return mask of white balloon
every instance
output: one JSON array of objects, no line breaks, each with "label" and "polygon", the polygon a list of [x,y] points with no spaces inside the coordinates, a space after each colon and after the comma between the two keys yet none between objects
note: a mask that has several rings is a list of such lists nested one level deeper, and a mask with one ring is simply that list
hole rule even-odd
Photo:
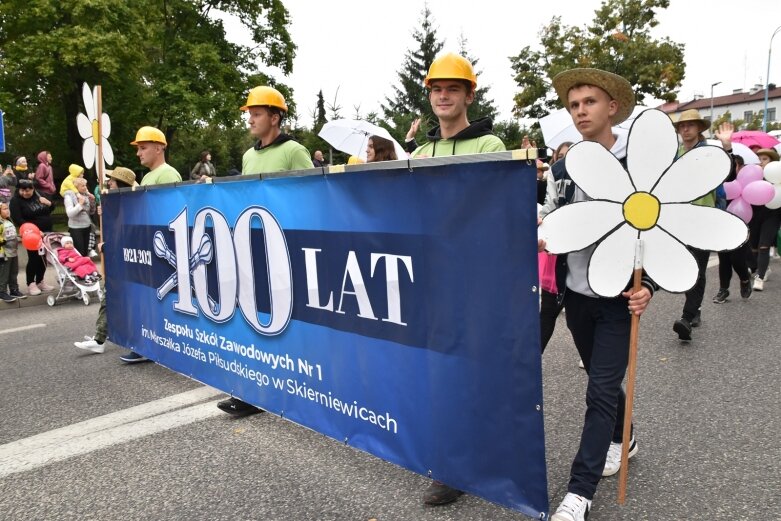
[{"label": "white balloon", "polygon": [[777,161],[774,161],[767,164],[764,169],[764,176],[766,180],[775,185],[780,184],[781,182],[781,162]]},{"label": "white balloon", "polygon": [[775,195],[771,201],[764,206],[770,209],[776,209],[781,208],[781,185],[774,185],[775,191]]}]

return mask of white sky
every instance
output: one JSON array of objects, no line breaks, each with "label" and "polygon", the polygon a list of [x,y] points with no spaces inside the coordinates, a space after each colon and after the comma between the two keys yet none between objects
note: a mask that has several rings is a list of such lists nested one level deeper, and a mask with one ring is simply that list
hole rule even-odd
[{"label": "white sky", "polygon": [[[361,0],[282,0],[292,16],[291,34],[298,47],[292,75],[285,78],[277,71],[265,71],[294,88],[300,124],[310,126],[318,90],[322,89],[326,103],[335,103],[342,106],[341,117],[352,118],[357,104],[363,116],[372,110],[381,113],[380,103],[391,94],[407,50],[416,46],[411,34],[418,26],[424,1],[368,2]],[[690,0],[671,0],[670,7],[658,14],[659,24],[654,30],[655,37],[667,36],[676,42],[685,44],[686,75],[678,95],[679,100],[688,101],[697,93],[710,98],[711,83],[721,82],[714,90],[714,96],[726,95],[738,88],[748,89],[756,83],[764,83],[768,60],[768,48],[773,31],[781,25],[781,0],[743,0],[739,2]],[[471,55],[478,57],[479,85],[491,85],[491,94],[500,112],[499,120],[510,119],[514,96],[517,90],[508,56],[517,55],[527,44],[537,49],[540,29],[555,15],[560,15],[564,24],[582,27],[593,19],[595,10],[601,5],[601,0],[548,0],[538,3],[503,0],[483,0],[477,3],[458,0],[428,0],[439,39],[445,41],[444,51],[457,51],[459,35],[465,35]],[[770,76],[770,81],[781,85],[781,31],[774,40]],[[232,38],[239,39],[233,23],[227,25]]]}]

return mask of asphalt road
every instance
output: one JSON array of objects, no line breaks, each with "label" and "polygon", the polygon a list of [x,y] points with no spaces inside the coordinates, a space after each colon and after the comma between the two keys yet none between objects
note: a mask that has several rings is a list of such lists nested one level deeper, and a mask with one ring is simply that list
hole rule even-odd
[{"label": "asphalt road", "polygon": [[[223,395],[155,364],[123,365],[117,358],[123,351],[112,345],[100,356],[73,348],[72,342],[92,333],[98,306],[72,301],[51,308],[44,305],[0,309],[0,520],[458,520],[519,520],[528,518],[470,495],[447,507],[424,507],[419,498],[428,480],[267,413],[237,420],[220,413],[213,404]],[[635,417],[639,454],[631,461],[627,502],[622,506],[616,505],[617,476],[602,480],[590,520],[721,520],[780,519],[781,466],[778,433],[781,428],[781,319],[781,263],[775,258],[767,288],[744,302],[733,296],[726,305],[709,302],[716,289],[716,269],[710,269],[702,324],[690,345],[681,345],[671,328],[682,307],[683,296],[658,293],[641,325]],[[543,359],[547,458],[550,505],[554,511],[563,496],[582,424],[586,375],[577,365],[577,356],[562,318]]]}]

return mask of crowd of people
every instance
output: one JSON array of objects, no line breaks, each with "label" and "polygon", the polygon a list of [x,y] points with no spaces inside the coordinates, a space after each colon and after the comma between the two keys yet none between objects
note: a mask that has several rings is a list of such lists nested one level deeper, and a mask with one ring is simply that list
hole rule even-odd
[{"label": "crowd of people", "polygon": [[[540,240],[541,306],[541,347],[544,352],[562,310],[566,310],[566,323],[588,379],[585,416],[578,450],[572,465],[566,495],[551,519],[557,521],[582,521],[587,517],[600,480],[620,470],[625,396],[622,385],[627,368],[631,315],[645,312],[658,286],[644,274],[639,291],[628,284],[625,291],[612,298],[599,297],[589,286],[587,269],[594,246],[565,255],[549,256]],[[425,144],[419,145],[413,140],[421,120],[413,121],[404,148],[414,158],[495,152],[506,150],[501,140],[492,133],[492,122],[488,117],[469,122],[466,111],[474,99],[478,80],[470,62],[457,54],[446,54],[433,61],[424,82],[438,124],[427,132]],[[634,91],[626,79],[606,71],[580,68],[561,72],[552,81],[557,94],[584,140],[600,143],[626,167],[626,135],[612,128],[628,118],[635,105]],[[14,228],[32,222],[43,232],[52,231],[52,196],[57,192],[52,179],[51,154],[44,151],[37,155],[39,164],[34,173],[22,156],[0,178],[0,190],[6,190],[6,201],[0,202],[0,222],[3,232],[0,253],[0,297],[6,300],[25,297],[16,283],[18,237]],[[320,150],[312,154],[282,129],[289,108],[283,95],[271,86],[259,86],[250,90],[245,105],[239,109],[248,113],[248,129],[256,143],[243,154],[241,175],[253,175],[328,166]],[[712,302],[727,303],[732,270],[739,276],[741,298],[748,299],[754,291],[762,291],[768,279],[770,249],[778,234],[781,211],[757,206],[750,224],[749,242],[732,252],[719,252],[719,289]],[[97,270],[81,260],[106,247],[103,243],[95,244],[90,216],[100,212],[99,193],[89,193],[82,166],[72,165],[60,189],[68,219],[69,240],[64,245],[63,259],[80,262],[94,277]],[[571,179],[564,159],[572,143],[566,142],[554,150],[549,163],[537,162],[538,187],[537,198],[540,218],[565,205],[590,199]],[[181,174],[165,161],[166,137],[158,128],[140,127],[132,144],[141,165],[149,169],[140,182],[141,186],[181,182]],[[682,315],[673,324],[674,331],[683,342],[692,341],[692,329],[700,325],[709,252],[690,249],[700,268],[695,286],[686,292]],[[680,140],[679,156],[706,144],[704,133],[711,123],[695,110],[684,112],[674,124]],[[38,251],[27,250],[26,284],[29,296],[53,289],[43,279],[46,267]],[[79,348],[102,354],[108,337],[105,301],[114,295],[106,295],[100,306],[94,335],[74,344]],[[394,160],[398,158],[393,142],[376,134],[367,138],[367,162]],[[422,495],[425,504],[440,505],[454,502],[463,492],[434,480]],[[727,182],[734,179],[744,164],[742,158],[732,154],[732,125],[724,122],[714,133],[732,162]],[[234,396],[218,403],[222,411],[239,417],[264,411]],[[136,186],[136,174],[128,168],[118,167],[107,172],[107,188]],[[190,174],[191,181],[206,182],[216,175],[209,151],[204,151]],[[716,189],[693,204],[716,207],[724,193]],[[760,149],[756,152],[763,167],[780,157],[774,149]],[[143,355],[131,351],[119,357],[128,364],[148,361]],[[637,454],[638,446],[632,429],[628,456]],[[523,148],[536,148],[536,144],[524,140]]]}]

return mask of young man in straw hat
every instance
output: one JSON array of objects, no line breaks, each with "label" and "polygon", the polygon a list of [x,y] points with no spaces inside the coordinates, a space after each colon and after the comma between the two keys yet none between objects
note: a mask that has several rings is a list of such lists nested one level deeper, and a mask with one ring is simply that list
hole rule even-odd
[{"label": "young man in straw hat", "polygon": [[[701,325],[701,305],[703,300],[706,283],[706,271],[710,252],[689,247],[698,265],[698,277],[694,286],[685,293],[685,301],[681,318],[674,322],[673,329],[683,343],[689,342],[692,338],[692,329]],[[678,154],[679,157],[693,148],[706,145],[703,132],[710,127],[710,121],[702,117],[696,109],[690,109],[683,112],[674,124],[676,131],[679,135],[681,143]],[[715,136],[721,141],[723,149],[731,156],[732,150],[731,138],[733,133],[732,123],[726,122],[721,124]],[[717,195],[714,191],[694,201],[693,204],[711,207],[716,207]],[[740,281],[741,297],[748,298],[751,294],[750,279]],[[732,165],[729,179],[734,179],[735,173],[734,160]]]},{"label": "young man in straw hat", "polygon": [[[312,169],[314,165],[307,149],[296,141],[289,135],[282,132],[282,122],[288,110],[285,98],[278,90],[268,86],[258,86],[249,91],[246,104],[239,109],[248,112],[248,122],[250,134],[257,140],[254,146],[245,152],[242,159],[242,175],[260,174],[283,171]],[[222,411],[237,417],[260,413],[264,411],[236,397],[232,397],[221,401],[216,406]]]},{"label": "young man in straw hat", "polygon": [[[619,470],[625,398],[621,385],[627,368],[632,313],[640,315],[644,312],[653,294],[656,285],[644,275],[641,290],[635,292],[630,285],[621,295],[611,298],[600,297],[591,291],[587,279],[588,262],[595,246],[558,257],[558,298],[563,299],[567,324],[589,377],[586,394],[587,409],[578,451],[573,463],[566,495],[551,520],[556,521],[583,521],[588,515],[597,486],[601,477],[614,474]],[[634,92],[628,81],[617,75],[597,69],[573,69],[561,73],[553,79],[553,85],[563,105],[568,109],[576,127],[584,139],[600,143],[624,164],[626,154],[626,134],[613,134],[612,127],[628,118],[635,104]],[[565,167],[558,179],[558,199],[551,202],[556,206],[587,200],[588,196],[573,183]],[[637,445],[632,435],[629,451],[630,457],[637,453]],[[592,175],[601,175],[597,170]]]}]

